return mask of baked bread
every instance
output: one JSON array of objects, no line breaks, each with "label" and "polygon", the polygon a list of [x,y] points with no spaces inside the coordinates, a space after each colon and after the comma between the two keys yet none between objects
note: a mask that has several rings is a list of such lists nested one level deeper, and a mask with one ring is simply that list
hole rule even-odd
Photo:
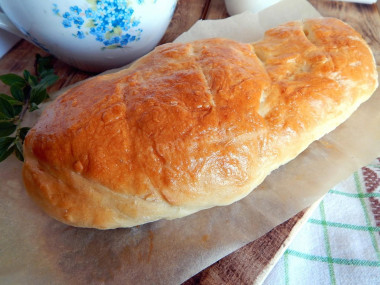
[{"label": "baked bread", "polygon": [[288,23],[267,31],[263,40],[252,44],[246,44],[219,38],[163,45],[120,72],[98,76],[68,90],[47,107],[25,140],[23,176],[28,193],[46,212],[56,219],[70,225],[103,229],[133,226],[161,219],[171,219],[185,216],[200,210],[219,205],[226,205],[245,197],[272,171],[295,157],[311,143],[335,128],[349,117],[361,103],[367,100],[377,87],[377,73],[372,53],[360,35],[338,19],[322,18]]}]

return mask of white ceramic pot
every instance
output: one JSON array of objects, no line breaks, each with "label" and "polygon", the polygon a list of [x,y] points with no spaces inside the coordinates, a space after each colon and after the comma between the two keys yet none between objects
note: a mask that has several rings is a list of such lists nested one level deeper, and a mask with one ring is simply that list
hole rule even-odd
[{"label": "white ceramic pot", "polygon": [[80,69],[93,72],[98,72],[122,66],[147,53],[155,47],[165,32],[174,12],[177,0],[59,0],[0,0],[0,5],[5,14],[0,14],[0,27],[16,34],[20,35],[63,61]]}]

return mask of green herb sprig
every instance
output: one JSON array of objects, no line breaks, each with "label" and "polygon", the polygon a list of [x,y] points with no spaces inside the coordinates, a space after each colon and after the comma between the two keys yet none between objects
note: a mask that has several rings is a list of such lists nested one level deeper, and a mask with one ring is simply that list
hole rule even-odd
[{"label": "green herb sprig", "polygon": [[20,161],[24,161],[23,154],[23,145],[25,137],[30,128],[20,126],[23,120],[26,112],[31,112],[37,110],[39,104],[49,97],[47,88],[52,85],[58,80],[58,76],[54,72],[52,65],[52,56],[43,57],[37,54],[35,59],[34,70],[34,75],[25,69],[22,76],[12,73],[0,75],[0,80],[10,88],[10,95],[0,93],[0,162],[4,160],[13,153]]}]

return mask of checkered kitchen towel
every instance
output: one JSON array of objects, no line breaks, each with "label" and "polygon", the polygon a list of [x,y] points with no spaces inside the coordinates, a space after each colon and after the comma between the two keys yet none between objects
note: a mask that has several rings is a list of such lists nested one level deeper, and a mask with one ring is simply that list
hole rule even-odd
[{"label": "checkered kitchen towel", "polygon": [[380,157],[371,164],[361,169],[329,191],[307,222],[294,239],[277,264],[264,281],[264,285],[282,284],[380,284]]}]

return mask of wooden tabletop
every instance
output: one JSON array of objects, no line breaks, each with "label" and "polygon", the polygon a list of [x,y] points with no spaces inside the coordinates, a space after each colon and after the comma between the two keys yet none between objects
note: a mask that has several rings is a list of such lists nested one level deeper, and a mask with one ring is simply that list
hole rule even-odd
[{"label": "wooden tabletop", "polygon": [[[291,219],[274,229],[266,235],[222,259],[185,282],[186,285],[195,284],[251,284],[257,281],[258,276],[273,258],[276,253],[282,247],[289,234],[300,219],[305,215],[303,211]],[[372,48],[378,65],[380,61],[380,16],[377,4],[368,5],[326,0],[308,0],[323,16],[330,16],[339,18],[347,22],[360,32]],[[160,44],[173,41],[179,35],[191,27],[198,19],[219,19],[229,17],[223,0],[179,0],[174,16],[170,25]],[[32,70],[35,54],[47,55],[46,53],[28,42],[22,40],[0,60],[0,74],[12,72],[21,74],[25,69]],[[52,87],[51,92],[58,90],[63,87],[95,75],[75,69],[56,59],[54,67],[60,78],[57,84]],[[0,93],[7,92],[6,87],[1,84]]]}]

